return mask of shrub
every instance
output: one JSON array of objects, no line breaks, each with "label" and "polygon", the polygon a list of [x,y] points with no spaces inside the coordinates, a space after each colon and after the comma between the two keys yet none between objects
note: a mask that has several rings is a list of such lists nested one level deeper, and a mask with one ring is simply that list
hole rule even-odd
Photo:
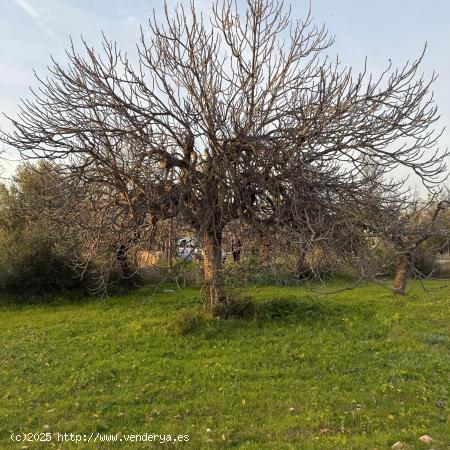
[{"label": "shrub", "polygon": [[230,319],[230,318],[247,320],[254,319],[256,311],[255,304],[249,299],[244,297],[234,296],[230,296],[227,301],[221,304],[214,312],[216,316],[226,319]]},{"label": "shrub", "polygon": [[301,302],[289,300],[280,300],[270,300],[259,304],[256,312],[258,320],[267,320],[271,321],[276,320],[285,320],[291,318],[302,319],[300,320],[311,319],[317,320],[324,317],[324,312],[322,306],[312,301],[307,301]]},{"label": "shrub", "polygon": [[414,274],[419,277],[424,276],[432,276],[436,269],[437,254],[437,250],[432,248],[425,245],[422,245],[419,249],[416,255],[414,263],[414,267],[416,270]]},{"label": "shrub", "polygon": [[51,244],[47,242],[27,242],[27,249],[22,245],[14,247],[14,252],[9,251],[3,253],[0,262],[0,288],[5,292],[21,294],[23,293],[38,294],[55,291],[78,289],[84,288],[85,283],[69,266],[69,258],[56,252]]},{"label": "shrub", "polygon": [[197,309],[191,308],[180,311],[173,317],[168,326],[169,332],[174,335],[180,335],[182,336],[187,335],[195,331],[204,320],[202,313]]},{"label": "shrub", "polygon": [[44,164],[34,167],[28,165],[20,166],[11,184],[0,184],[0,289],[9,293],[18,294],[42,294],[46,292],[76,289],[82,288],[85,284],[70,267],[70,263],[74,256],[75,246],[73,242],[68,246],[60,245],[63,236],[70,239],[62,230],[55,230],[46,217],[42,203],[42,191],[47,184],[49,173]]}]

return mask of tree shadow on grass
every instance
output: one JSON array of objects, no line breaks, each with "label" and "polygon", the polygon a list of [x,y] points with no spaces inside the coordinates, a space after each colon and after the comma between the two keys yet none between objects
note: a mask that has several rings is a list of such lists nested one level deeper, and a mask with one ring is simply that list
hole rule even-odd
[{"label": "tree shadow on grass", "polygon": [[374,308],[368,308],[365,304],[364,307],[356,304],[351,305],[311,299],[275,299],[256,303],[255,311],[255,317],[257,321],[265,322],[266,321],[286,321],[293,322],[316,321],[334,321],[341,322],[343,317],[354,316],[361,318],[371,318],[376,312]]},{"label": "tree shadow on grass", "polygon": [[49,306],[53,307],[58,306],[64,306],[70,304],[81,304],[90,302],[92,299],[87,291],[79,289],[81,290],[39,293],[22,293],[18,294],[10,293],[2,293],[0,296],[0,307],[11,309],[19,309],[31,306]]},{"label": "tree shadow on grass", "polygon": [[[189,335],[211,339],[222,337],[233,339],[249,333],[251,335],[259,329],[274,326],[281,330],[284,326],[288,327],[302,324],[312,327],[329,327],[338,330],[347,328],[347,321],[357,322],[362,326],[370,321],[375,326],[377,310],[376,305],[353,303],[349,304],[336,301],[317,299],[310,296],[304,297],[293,297],[264,300],[257,300],[247,297],[238,301],[237,306],[228,311],[227,316],[218,318],[207,317],[199,305],[179,309],[169,321],[168,330],[170,335]],[[386,335],[384,329],[382,335]]]},{"label": "tree shadow on grass", "polygon": [[308,319],[313,320],[323,320],[330,314],[322,303],[313,303],[309,301],[285,299],[276,299],[257,303],[255,309],[255,318],[259,321],[272,321],[295,320],[295,321]]}]

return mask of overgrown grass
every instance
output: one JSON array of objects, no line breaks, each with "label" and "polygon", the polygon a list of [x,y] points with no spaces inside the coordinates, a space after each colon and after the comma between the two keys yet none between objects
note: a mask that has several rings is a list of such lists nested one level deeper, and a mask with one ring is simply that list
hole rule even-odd
[{"label": "overgrown grass", "polygon": [[[1,306],[0,331],[0,449],[23,448],[10,441],[10,433],[33,432],[114,433],[190,435],[190,441],[176,444],[179,449],[237,448],[246,449],[388,449],[395,441],[403,441],[411,450],[428,448],[417,439],[424,434],[432,435],[434,450],[450,448],[449,408],[450,366],[450,287],[425,293],[414,283],[409,295],[401,298],[373,285],[329,296],[313,294],[302,288],[249,288],[246,293],[257,304],[252,320],[206,320],[201,316],[200,292],[192,288],[153,294],[152,289],[142,289],[127,296],[102,300],[90,299],[75,302],[53,299],[49,305]],[[53,443],[55,448],[136,449],[162,447],[158,444],[130,443]],[[50,448],[48,444],[27,443],[28,448]]]}]

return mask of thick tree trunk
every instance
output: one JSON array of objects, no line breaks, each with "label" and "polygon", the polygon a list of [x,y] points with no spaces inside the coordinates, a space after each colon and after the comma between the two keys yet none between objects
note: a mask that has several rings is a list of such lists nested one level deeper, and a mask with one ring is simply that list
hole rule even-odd
[{"label": "thick tree trunk", "polygon": [[224,303],[226,299],[223,285],[222,272],[221,235],[221,231],[206,231],[203,237],[204,274],[205,278],[205,308],[207,312],[215,316],[220,314],[221,307]]},{"label": "thick tree trunk", "polygon": [[396,271],[395,278],[392,287],[393,291],[398,294],[403,295],[405,294],[407,282],[409,276],[411,264],[411,259],[409,254],[402,255],[402,257],[397,266]]}]

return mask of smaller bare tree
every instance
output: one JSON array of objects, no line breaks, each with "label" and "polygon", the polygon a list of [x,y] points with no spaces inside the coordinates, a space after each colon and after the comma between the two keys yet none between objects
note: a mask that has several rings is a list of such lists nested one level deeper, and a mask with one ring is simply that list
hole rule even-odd
[{"label": "smaller bare tree", "polygon": [[395,277],[392,288],[395,293],[402,295],[405,293],[409,275],[412,274],[423,279],[426,275],[416,266],[417,259],[420,254],[428,253],[430,257],[436,256],[440,251],[442,246],[439,239],[427,249],[424,249],[424,244],[432,239],[441,238],[447,239],[450,235],[450,230],[447,224],[442,220],[446,211],[448,211],[450,204],[450,200],[446,199],[438,201],[417,202],[411,206],[409,210],[405,211],[397,221],[391,236],[392,242],[397,251],[398,261],[396,269]]}]

